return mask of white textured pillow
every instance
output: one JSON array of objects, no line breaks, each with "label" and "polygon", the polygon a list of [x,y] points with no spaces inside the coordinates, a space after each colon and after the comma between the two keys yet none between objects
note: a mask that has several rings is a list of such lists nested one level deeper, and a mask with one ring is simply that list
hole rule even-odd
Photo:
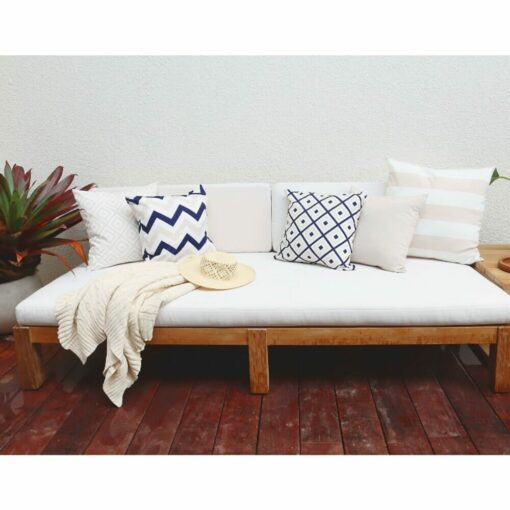
[{"label": "white textured pillow", "polygon": [[99,190],[87,191],[73,190],[73,194],[81,213],[86,228],[90,246],[88,257],[89,261],[88,266],[90,270],[96,270],[124,263],[142,260],[142,252],[138,232],[137,222],[125,200],[125,194],[133,194],[152,195],[157,192],[157,184],[152,184],[143,187],[125,188],[123,192],[104,192]]},{"label": "white textured pillow", "polygon": [[205,190],[201,185],[199,192],[191,192],[185,196],[169,196],[146,197],[141,196],[125,197],[139,226],[139,234],[144,260],[171,261],[177,261],[186,256],[210,251],[216,249],[207,235],[207,199]]},{"label": "white textured pillow", "polygon": [[385,194],[395,196],[412,196],[427,194],[427,201],[416,228],[415,234],[409,252],[410,256],[430,258],[465,264],[471,264],[481,259],[478,249],[481,225],[485,204],[485,195],[495,167],[472,169],[451,169],[437,170],[389,159],[390,172]]},{"label": "white textured pillow", "polygon": [[385,270],[396,272],[405,272],[406,259],[420,214],[425,204],[426,195],[412,197],[368,196],[363,207],[354,241],[351,262],[380,267]]}]

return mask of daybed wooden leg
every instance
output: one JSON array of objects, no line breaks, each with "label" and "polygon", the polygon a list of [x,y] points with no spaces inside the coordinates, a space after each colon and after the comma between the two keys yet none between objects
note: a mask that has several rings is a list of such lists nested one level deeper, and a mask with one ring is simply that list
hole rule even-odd
[{"label": "daybed wooden leg", "polygon": [[497,344],[490,344],[490,364],[494,392],[510,392],[510,326],[503,326],[498,329],[498,335]]},{"label": "daybed wooden leg", "polygon": [[262,329],[248,329],[248,336],[249,363],[250,379],[250,389],[252,393],[259,394],[267,394],[269,391],[269,374],[268,359],[267,336],[266,330]]},{"label": "daybed wooden leg", "polygon": [[21,388],[25,390],[34,390],[40,388],[44,382],[45,378],[44,370],[40,354],[40,346],[32,343],[30,337],[30,328],[17,326],[13,328],[17,361],[17,370]]}]

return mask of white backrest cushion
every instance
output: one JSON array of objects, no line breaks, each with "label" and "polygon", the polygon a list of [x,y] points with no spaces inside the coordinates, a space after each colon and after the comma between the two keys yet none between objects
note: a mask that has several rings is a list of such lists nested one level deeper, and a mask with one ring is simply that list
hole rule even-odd
[{"label": "white backrest cushion", "polygon": [[[266,183],[244,183],[234,184],[228,183],[226,184],[203,184],[207,194],[208,233],[217,250],[229,252],[271,252],[271,186]],[[185,194],[197,185],[158,185],[158,195],[166,195]]]},{"label": "white backrest cushion", "polygon": [[377,182],[287,182],[285,183],[276,183],[272,185],[272,246],[274,251],[278,251],[285,231],[287,212],[288,207],[287,190],[309,192],[324,194],[338,195],[350,192],[352,187],[355,186],[370,195],[384,195],[385,184]]},{"label": "white backrest cushion", "polygon": [[115,193],[128,194],[132,193],[135,189],[146,190],[147,188],[157,190],[158,183],[150,183],[150,184],[126,186],[104,187],[95,187],[90,190],[92,192],[102,192]]}]

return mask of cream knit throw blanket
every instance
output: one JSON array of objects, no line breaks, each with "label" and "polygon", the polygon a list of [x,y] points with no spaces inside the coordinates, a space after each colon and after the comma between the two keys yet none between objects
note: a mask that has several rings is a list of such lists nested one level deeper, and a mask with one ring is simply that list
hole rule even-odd
[{"label": "cream knit throw blanket", "polygon": [[75,353],[83,364],[101,342],[107,340],[107,348],[103,389],[114,404],[121,407],[124,393],[136,380],[141,368],[141,354],[146,342],[151,340],[156,317],[161,307],[196,288],[181,276],[176,264],[171,262],[139,262],[116,267],[105,274],[93,280],[83,288],[63,296],[58,301],[56,307],[59,341],[63,347]]}]

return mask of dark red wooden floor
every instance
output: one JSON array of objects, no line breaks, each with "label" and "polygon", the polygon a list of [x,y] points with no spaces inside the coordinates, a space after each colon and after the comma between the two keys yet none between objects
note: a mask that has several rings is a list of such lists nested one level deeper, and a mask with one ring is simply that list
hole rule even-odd
[{"label": "dark red wooden floor", "polygon": [[118,409],[109,403],[101,388],[104,350],[99,350],[84,367],[69,353],[54,345],[44,349],[45,362],[51,375],[40,391],[21,392],[16,378],[14,348],[11,342],[0,340],[0,454],[256,454],[497,454],[510,453],[510,394],[492,394],[488,386],[488,372],[468,350],[444,349],[438,347],[270,348],[271,392],[265,397],[251,395],[247,388],[247,349],[232,347],[150,347],[144,352],[142,373],[137,383],[126,393],[124,406]]}]

